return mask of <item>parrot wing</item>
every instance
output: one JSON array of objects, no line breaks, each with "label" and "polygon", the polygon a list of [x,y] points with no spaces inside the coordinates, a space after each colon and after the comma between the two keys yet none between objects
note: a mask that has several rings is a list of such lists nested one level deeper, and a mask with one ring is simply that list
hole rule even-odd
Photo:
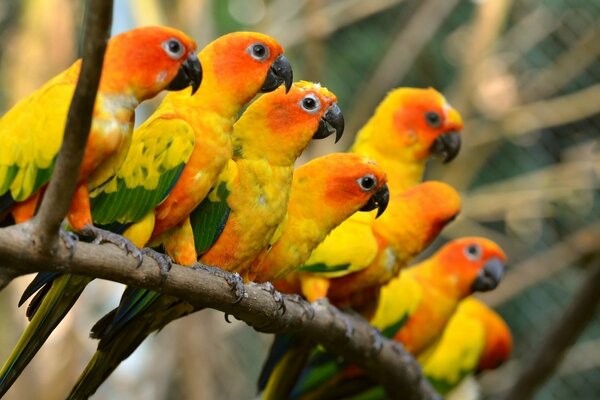
[{"label": "parrot wing", "polygon": [[368,267],[375,258],[378,251],[378,243],[371,229],[370,221],[363,220],[363,216],[358,216],[354,214],[351,219],[347,220],[331,232],[327,239],[316,248],[311,255],[300,271],[323,275],[327,277],[336,277],[345,275]]},{"label": "parrot wing", "polygon": [[209,250],[211,246],[215,243],[221,234],[227,222],[231,210],[228,204],[228,200],[230,192],[228,188],[231,181],[237,174],[237,168],[235,162],[230,160],[228,165],[209,194],[193,212],[190,216],[190,221],[194,236],[195,246],[198,256],[200,256]]},{"label": "parrot wing", "polygon": [[[0,197],[2,205],[1,212],[17,201],[24,201],[49,181],[59,149],[62,143],[64,128],[67,112],[73,92],[74,86],[59,75],[37,92],[20,102],[4,115],[0,121],[0,185]],[[30,118],[33,114],[37,118]]]},{"label": "parrot wing", "polygon": [[125,230],[118,226],[125,226],[141,219],[150,211],[164,200],[175,184],[192,152],[195,142],[193,130],[189,124],[181,119],[157,118],[142,126],[134,133],[131,146],[125,161],[114,177],[91,193],[91,205],[94,222],[100,225],[110,226],[109,230],[117,232]]}]

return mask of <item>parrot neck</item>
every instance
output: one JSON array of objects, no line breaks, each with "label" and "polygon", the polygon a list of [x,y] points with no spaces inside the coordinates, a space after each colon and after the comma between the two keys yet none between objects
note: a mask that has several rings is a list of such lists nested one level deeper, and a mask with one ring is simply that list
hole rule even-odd
[{"label": "parrot neck", "polygon": [[380,165],[387,174],[388,178],[388,184],[391,195],[402,193],[407,189],[416,185],[421,181],[424,173],[425,164],[424,160],[416,156],[411,148],[410,144],[399,143],[398,140],[389,140],[390,132],[394,132],[391,127],[377,127],[373,119],[358,133],[356,140],[349,151],[357,154],[370,158]]}]

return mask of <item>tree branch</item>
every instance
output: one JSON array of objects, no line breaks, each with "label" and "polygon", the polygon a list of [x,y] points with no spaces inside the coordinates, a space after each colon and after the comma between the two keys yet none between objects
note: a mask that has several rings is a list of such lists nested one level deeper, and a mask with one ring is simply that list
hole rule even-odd
[{"label": "tree branch", "polygon": [[100,79],[105,51],[111,27],[113,0],[90,0],[88,6],[85,32],[84,37],[81,69],[67,118],[63,143],[56,162],[54,172],[37,214],[33,222],[38,245],[48,249],[55,241],[60,225],[70,206],[79,175],[72,172],[80,170],[87,140],[91,126],[93,108]]},{"label": "tree branch", "polygon": [[600,301],[600,262],[596,261],[596,264],[584,279],[583,283],[559,322],[552,328],[533,357],[523,370],[512,387],[503,399],[510,400],[532,399],[535,393],[552,374],[560,364],[566,352],[575,342],[584,329],[594,317]]},{"label": "tree branch", "polygon": [[284,295],[285,313],[271,294],[255,285],[245,285],[246,294],[240,303],[235,304],[235,296],[225,280],[207,272],[174,265],[166,279],[162,279],[159,269],[151,258],[145,257],[140,267],[136,269],[137,261],[112,245],[96,245],[80,242],[72,254],[61,242],[52,254],[30,249],[30,226],[23,224],[0,229],[0,268],[11,268],[22,274],[44,270],[78,274],[120,282],[129,285],[146,288],[178,297],[198,307],[209,307],[232,315],[261,331],[271,333],[299,333],[308,339],[321,343],[327,350],[338,354],[362,367],[368,374],[383,384],[392,398],[415,400],[439,398],[427,381],[423,378],[418,364],[403,348],[400,344],[381,337],[364,321],[352,316],[345,317],[354,327],[352,334],[347,337],[347,321],[339,317],[339,311],[329,304],[317,303],[312,305],[313,315],[307,305],[301,305]]}]

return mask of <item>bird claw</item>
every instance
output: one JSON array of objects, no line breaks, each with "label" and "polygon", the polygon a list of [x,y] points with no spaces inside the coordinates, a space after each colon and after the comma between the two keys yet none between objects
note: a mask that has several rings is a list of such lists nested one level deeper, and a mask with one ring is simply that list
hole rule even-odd
[{"label": "bird claw", "polygon": [[355,328],[348,316],[330,303],[327,297],[318,299],[314,303],[320,306],[326,307],[328,311],[332,314],[332,316],[339,319],[344,323],[345,329],[345,336],[349,341],[354,334]]},{"label": "bird claw", "polygon": [[204,265],[199,263],[196,263],[191,267],[196,270],[201,270],[209,273],[225,280],[235,294],[236,298],[234,301],[234,304],[241,302],[246,295],[246,293],[243,281],[241,277],[238,273],[231,273],[216,267]]},{"label": "bird claw", "polygon": [[314,308],[311,306],[309,302],[304,299],[305,298],[298,294],[291,294],[287,296],[288,300],[297,304],[303,309],[303,315],[307,316],[311,320],[314,318],[315,312]]},{"label": "bird claw", "polygon": [[81,235],[93,238],[92,243],[96,244],[109,243],[113,244],[125,251],[128,255],[131,254],[138,262],[137,268],[141,265],[143,258],[142,251],[134,245],[131,241],[120,235],[91,225],[86,225],[80,232]]},{"label": "bird claw", "polygon": [[381,334],[379,330],[373,327],[371,327],[370,333],[372,341],[373,350],[371,353],[371,357],[375,357],[380,353],[383,348],[384,343]]},{"label": "bird claw", "polygon": [[171,269],[173,261],[167,254],[160,253],[155,250],[151,248],[146,247],[146,248],[141,249],[141,253],[153,259],[158,265],[160,270],[160,274],[163,279],[167,279],[166,278],[168,274]]},{"label": "bird claw", "polygon": [[279,306],[277,311],[281,311],[283,316],[285,314],[286,310],[285,302],[281,293],[275,289],[271,282],[267,281],[268,282],[257,283],[253,282],[250,284],[270,294],[275,302]]},{"label": "bird claw", "polygon": [[59,229],[59,236],[65,245],[70,254],[70,258],[72,258],[74,254],[75,248],[79,239],[77,235],[71,231],[67,231],[63,229]]}]

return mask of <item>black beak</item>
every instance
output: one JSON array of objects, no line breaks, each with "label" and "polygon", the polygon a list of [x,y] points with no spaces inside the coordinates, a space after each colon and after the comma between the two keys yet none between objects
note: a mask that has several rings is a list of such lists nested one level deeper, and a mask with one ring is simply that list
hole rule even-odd
[{"label": "black beak", "polygon": [[458,155],[461,145],[461,139],[460,132],[452,131],[439,136],[438,136],[433,143],[430,149],[431,153],[438,155],[442,157],[443,163],[447,163],[451,161]]},{"label": "black beak", "polygon": [[192,88],[192,94],[194,94],[200,86],[202,79],[202,69],[200,61],[195,53],[191,53],[183,63],[179,69],[177,74],[167,87],[167,90],[175,91],[184,89],[191,85]]},{"label": "black beak", "polygon": [[317,130],[313,136],[313,139],[321,139],[326,138],[335,133],[335,144],[339,141],[343,134],[344,128],[344,118],[342,112],[337,104],[332,104],[327,110],[324,115],[321,119]]},{"label": "black beak", "polygon": [[389,190],[386,183],[378,191],[374,193],[368,201],[359,211],[371,211],[378,208],[378,211],[376,217],[377,219],[385,210],[389,202]]},{"label": "black beak", "polygon": [[497,258],[492,258],[486,263],[471,286],[472,292],[483,292],[490,291],[496,288],[501,280],[504,272],[504,263]]},{"label": "black beak", "polygon": [[270,92],[276,89],[283,83],[286,89],[286,93],[289,92],[293,82],[293,74],[292,67],[289,61],[285,56],[281,55],[274,61],[269,70],[266,78],[261,89],[262,93]]}]

